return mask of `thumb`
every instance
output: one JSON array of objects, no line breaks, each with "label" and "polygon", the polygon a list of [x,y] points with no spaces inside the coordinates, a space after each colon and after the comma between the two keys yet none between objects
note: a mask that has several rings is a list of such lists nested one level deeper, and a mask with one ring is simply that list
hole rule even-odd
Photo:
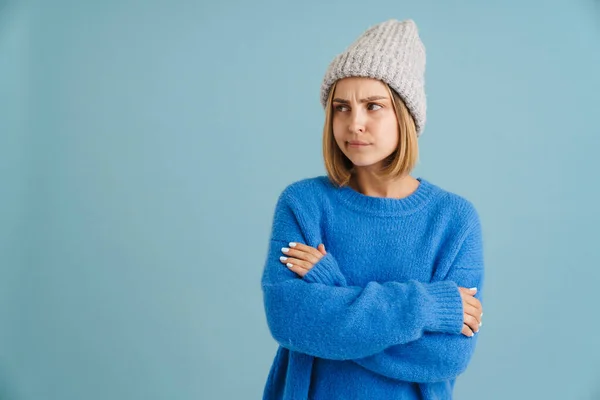
[{"label": "thumb", "polygon": [[326,253],[325,247],[323,243],[319,244],[318,249],[324,256]]}]

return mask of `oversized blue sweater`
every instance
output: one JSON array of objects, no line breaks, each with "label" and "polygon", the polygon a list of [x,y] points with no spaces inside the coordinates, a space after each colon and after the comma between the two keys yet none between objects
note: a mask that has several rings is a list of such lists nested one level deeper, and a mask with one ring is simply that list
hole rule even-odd
[{"label": "oversized blue sweater", "polygon": [[[367,196],[347,186],[339,188],[333,185],[325,175],[293,182],[283,190],[276,204],[267,256],[261,280],[266,317],[270,333],[279,345],[265,385],[263,399],[325,400],[364,399],[451,399],[456,378],[466,369],[474,351],[479,333],[472,337],[462,335],[463,309],[458,286],[479,288],[475,297],[482,301],[484,270],[481,226],[478,214],[471,202],[422,178],[416,191],[402,199]],[[325,244],[326,253],[303,278],[286,267],[279,259],[282,247],[289,247],[289,242],[299,242],[316,248],[321,243]]]}]

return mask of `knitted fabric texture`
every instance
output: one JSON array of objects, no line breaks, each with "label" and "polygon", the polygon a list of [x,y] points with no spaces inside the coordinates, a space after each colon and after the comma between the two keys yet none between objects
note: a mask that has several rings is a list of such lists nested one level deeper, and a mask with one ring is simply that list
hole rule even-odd
[{"label": "knitted fabric texture", "polygon": [[[298,181],[287,186],[280,195],[275,208],[271,234],[261,282],[267,323],[272,336],[279,345],[264,389],[263,400],[294,399],[331,400],[390,399],[451,399],[455,380],[468,367],[480,333],[472,337],[462,336],[463,312],[459,286],[479,288],[475,297],[482,301],[484,272],[481,228],[478,214],[471,202],[420,178],[418,188],[407,197],[400,199],[366,196],[347,186],[335,187],[325,175]],[[316,247],[323,242],[327,252],[303,278],[279,261],[282,247],[289,247],[290,241]]]},{"label": "knitted fabric texture", "polygon": [[422,133],[426,120],[426,99],[424,85],[424,80],[426,57],[425,48],[418,34],[417,26],[413,20],[399,21],[392,19],[371,27],[361,35],[342,53],[335,57],[328,67],[321,86],[321,104],[325,107],[331,87],[337,80],[348,77],[368,77],[377,79],[386,83],[401,96],[415,121],[418,137]]}]

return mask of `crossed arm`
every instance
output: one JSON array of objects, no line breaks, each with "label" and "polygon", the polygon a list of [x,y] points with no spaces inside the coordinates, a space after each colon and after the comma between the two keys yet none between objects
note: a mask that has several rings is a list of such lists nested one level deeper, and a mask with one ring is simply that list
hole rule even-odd
[{"label": "crossed arm", "polygon": [[289,203],[281,196],[277,205],[268,255],[262,279],[262,284],[267,321],[272,335],[283,347],[317,357],[352,361],[372,371],[391,378],[413,382],[436,382],[456,377],[465,370],[472,356],[478,335],[470,338],[460,334],[463,322],[462,300],[457,286],[480,288],[477,295],[480,299],[483,280],[483,265],[481,251],[481,233],[478,219],[474,218],[461,240],[461,246],[447,275],[443,280],[427,283],[412,280],[405,282],[370,282],[364,287],[348,286],[333,255],[328,252],[302,279],[279,263],[279,249],[290,241],[304,242],[304,238]]}]

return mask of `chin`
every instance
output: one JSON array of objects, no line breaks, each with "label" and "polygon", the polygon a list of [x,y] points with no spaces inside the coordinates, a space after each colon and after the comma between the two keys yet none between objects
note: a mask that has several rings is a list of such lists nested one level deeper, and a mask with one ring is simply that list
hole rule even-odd
[{"label": "chin", "polygon": [[378,163],[380,161],[376,160],[362,160],[350,159],[350,160],[354,166],[359,167],[366,167],[371,166]]}]

